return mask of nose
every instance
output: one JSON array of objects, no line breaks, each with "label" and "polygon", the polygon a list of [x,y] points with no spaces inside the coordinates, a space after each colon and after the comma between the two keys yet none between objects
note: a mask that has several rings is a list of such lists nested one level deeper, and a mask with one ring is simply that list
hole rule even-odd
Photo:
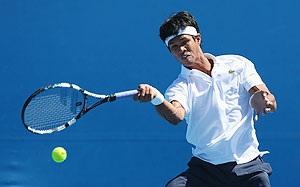
[{"label": "nose", "polygon": [[184,45],[182,46],[180,46],[179,49],[181,52],[184,52],[186,49]]}]

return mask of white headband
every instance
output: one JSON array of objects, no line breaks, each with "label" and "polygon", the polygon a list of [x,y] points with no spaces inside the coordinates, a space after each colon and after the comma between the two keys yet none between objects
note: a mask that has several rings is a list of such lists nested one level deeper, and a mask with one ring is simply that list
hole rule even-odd
[{"label": "white headband", "polygon": [[195,36],[199,35],[198,34],[198,33],[195,27],[190,26],[186,26],[186,27],[182,29],[183,28],[180,28],[177,34],[173,35],[170,36],[165,39],[165,43],[167,47],[169,42],[169,41],[176,37],[177,36],[185,34]]}]

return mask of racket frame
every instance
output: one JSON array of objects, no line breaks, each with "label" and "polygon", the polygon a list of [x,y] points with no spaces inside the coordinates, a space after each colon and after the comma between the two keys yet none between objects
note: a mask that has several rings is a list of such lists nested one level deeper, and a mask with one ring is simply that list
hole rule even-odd
[{"label": "racket frame", "polygon": [[[115,101],[117,98],[121,98],[131,96],[139,92],[136,90],[131,90],[123,92],[119,92],[114,94],[106,95],[96,94],[83,89],[77,85],[75,84],[63,82],[64,83],[59,83],[46,86],[47,87],[40,88],[30,95],[24,103],[21,113],[21,115],[22,121],[26,129],[33,133],[38,134],[52,134],[50,133],[61,131],[68,127],[72,125],[85,114],[92,109],[104,103],[109,102]],[[34,97],[35,97],[41,93],[49,89],[53,89],[56,88],[69,88],[74,89],[78,91],[82,94],[83,94],[83,106],[81,110],[77,115],[67,122],[57,127],[50,129],[45,130],[41,130],[35,129],[26,124],[24,119],[25,117],[25,112],[26,108]],[[87,97],[89,96],[98,99],[98,100],[89,107],[87,105]]]}]

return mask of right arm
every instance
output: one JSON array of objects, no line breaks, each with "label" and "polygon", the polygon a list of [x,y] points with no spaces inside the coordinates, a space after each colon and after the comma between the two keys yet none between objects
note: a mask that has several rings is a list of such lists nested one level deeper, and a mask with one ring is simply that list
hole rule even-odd
[{"label": "right arm", "polygon": [[169,102],[166,100],[164,100],[164,101],[162,104],[155,106],[156,109],[161,116],[169,122],[174,125],[176,125],[181,121],[184,119],[185,114],[185,110],[182,106],[178,101],[173,101]]},{"label": "right arm", "polygon": [[[185,110],[179,102],[174,100],[174,101],[169,102],[163,98],[162,103],[161,103],[155,106],[156,109],[161,116],[165,119],[172,124],[176,125],[177,124],[184,119],[185,114]],[[160,94],[159,91],[155,88],[149,85],[145,84],[141,84],[137,87],[139,92],[134,97],[135,100],[142,102],[148,102],[152,100]]]}]

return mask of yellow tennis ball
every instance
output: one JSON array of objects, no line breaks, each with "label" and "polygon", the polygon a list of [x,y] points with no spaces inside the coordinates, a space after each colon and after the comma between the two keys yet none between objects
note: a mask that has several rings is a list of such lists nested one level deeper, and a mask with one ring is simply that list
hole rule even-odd
[{"label": "yellow tennis ball", "polygon": [[52,154],[52,158],[55,162],[60,163],[66,160],[67,156],[67,154],[66,150],[62,147],[57,147],[53,149]]}]

